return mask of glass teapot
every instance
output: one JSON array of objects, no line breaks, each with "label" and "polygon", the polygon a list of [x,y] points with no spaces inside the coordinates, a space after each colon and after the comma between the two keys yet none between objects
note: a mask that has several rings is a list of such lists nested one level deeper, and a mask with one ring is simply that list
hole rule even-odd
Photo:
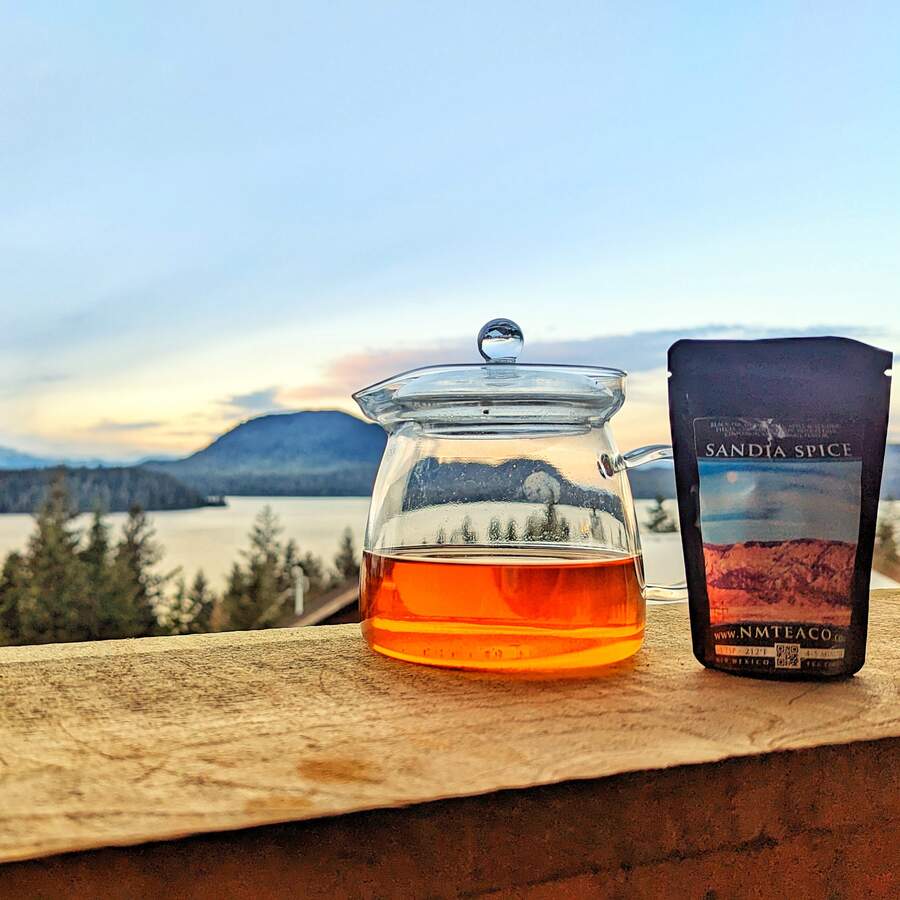
[{"label": "glass teapot", "polygon": [[672,456],[670,446],[656,445],[620,454],[608,423],[624,403],[626,372],[610,368],[518,364],[524,341],[521,329],[509,319],[494,319],[480,330],[477,344],[485,363],[428,367],[404,373],[359,391],[353,396],[366,416],[383,425],[389,437],[373,490],[366,532],[360,591],[363,634],[371,648],[386,655],[425,664],[475,669],[546,670],[595,667],[624,659],[639,650],[644,636],[645,600],[668,602],[687,599],[682,586],[664,587],[645,584],[638,527],[627,474],[629,467]]}]

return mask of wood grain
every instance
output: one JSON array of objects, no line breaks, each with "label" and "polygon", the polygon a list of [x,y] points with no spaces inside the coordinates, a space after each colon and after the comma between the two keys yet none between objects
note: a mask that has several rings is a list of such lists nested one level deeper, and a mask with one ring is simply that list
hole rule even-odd
[{"label": "wood grain", "polygon": [[587,677],[551,678],[464,673],[413,666],[375,656],[364,647],[357,625],[0,650],[0,860],[24,859],[71,850],[132,843],[543,785],[829,745],[900,737],[900,651],[895,640],[900,622],[900,592],[873,593],[868,664],[855,678],[840,682],[771,683],[705,670],[691,656],[686,608],[664,607],[651,610],[646,648],[632,660]]},{"label": "wood grain", "polygon": [[900,844],[900,740],[889,739],[738,758],[716,763],[675,767],[427,803],[191,837],[177,840],[69,853],[0,865],[0,897],[78,900],[182,900],[266,900],[270,898],[441,898],[445,897],[582,898],[755,898],[802,900],[867,900],[900,896],[897,848]]}]

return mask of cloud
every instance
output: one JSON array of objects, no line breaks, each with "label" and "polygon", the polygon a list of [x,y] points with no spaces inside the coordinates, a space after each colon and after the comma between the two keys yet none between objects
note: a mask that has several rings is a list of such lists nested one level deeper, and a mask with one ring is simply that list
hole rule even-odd
[{"label": "cloud", "polygon": [[112,433],[117,433],[148,430],[160,427],[164,424],[162,421],[156,420],[134,421],[127,422],[104,419],[89,427],[88,430],[93,432]]},{"label": "cloud", "polygon": [[220,405],[228,408],[231,412],[246,415],[255,415],[282,409],[285,407],[278,397],[280,389],[274,386],[241,394],[236,394],[219,401]]},{"label": "cloud", "polygon": [[58,372],[37,372],[32,374],[26,374],[16,377],[4,377],[3,382],[0,386],[0,396],[14,396],[46,385],[59,383],[68,379],[68,375]]},{"label": "cloud", "polygon": [[[525,349],[521,358],[523,362],[616,367],[634,373],[664,369],[668,347],[678,339],[751,339],[837,333],[855,337],[862,334],[862,329],[837,328],[826,326],[788,330],[711,324],[687,329],[656,330],[562,341],[526,337]],[[460,340],[422,346],[416,349],[360,352],[340,357],[327,368],[323,381],[285,391],[282,395],[286,400],[302,401],[324,397],[346,396],[366,386],[411,369],[439,364],[470,363],[480,359],[473,341]]]}]

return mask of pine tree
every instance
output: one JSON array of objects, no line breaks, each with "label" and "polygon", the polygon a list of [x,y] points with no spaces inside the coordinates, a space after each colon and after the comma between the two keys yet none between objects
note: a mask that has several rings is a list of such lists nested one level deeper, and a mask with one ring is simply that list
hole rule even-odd
[{"label": "pine tree", "polygon": [[222,611],[226,630],[244,630],[271,627],[283,619],[292,600],[292,592],[285,589],[285,576],[282,560],[282,550],[278,537],[282,529],[270,506],[265,506],[258,515],[249,535],[250,547],[244,554],[246,565],[235,564],[229,577],[228,584],[222,600]]},{"label": "pine tree", "polygon": [[609,538],[602,517],[602,513],[593,507],[590,512],[590,532],[593,539],[603,545],[607,545]]},{"label": "pine tree", "polygon": [[878,524],[875,545],[875,551],[876,559],[881,563],[892,567],[900,565],[900,550],[898,550],[895,523],[887,518],[883,518]]},{"label": "pine tree", "polygon": [[469,544],[477,543],[478,539],[478,532],[473,529],[471,517],[466,515],[463,520],[461,530],[461,537],[463,542]]},{"label": "pine tree", "polygon": [[144,511],[139,506],[133,506],[130,510],[115,552],[111,579],[116,598],[116,605],[109,625],[118,629],[121,637],[137,637],[153,635],[159,632],[157,609],[161,601],[163,588],[168,578],[155,573],[154,569],[162,557],[161,549],[154,539],[154,530]]},{"label": "pine tree", "polygon": [[649,530],[655,533],[669,533],[677,531],[676,525],[665,509],[664,504],[664,497],[658,494],[655,499],[655,504],[650,510],[648,514],[647,526]]},{"label": "pine tree", "polygon": [[189,590],[183,577],[178,578],[174,595],[167,604],[161,625],[162,630],[171,635],[208,633],[211,629],[211,620],[215,602],[215,598],[202,571],[199,571]]},{"label": "pine tree", "polygon": [[188,596],[191,604],[192,616],[190,633],[208,633],[211,629],[211,622],[216,599],[202,570],[200,570],[195,577]]},{"label": "pine tree", "polygon": [[239,563],[235,562],[232,566],[227,581],[226,589],[222,598],[222,625],[224,630],[238,630],[254,628],[258,617],[253,598],[249,594],[247,579],[243,569]]},{"label": "pine tree", "polygon": [[78,553],[79,534],[72,523],[75,517],[64,475],[60,474],[51,483],[47,497],[36,515],[36,529],[29,542],[24,564],[23,581],[17,604],[21,641],[26,644],[90,640],[98,634],[97,603],[91,592],[87,570]]},{"label": "pine tree", "polygon": [[105,522],[102,507],[95,508],[85,547],[79,552],[79,556],[85,567],[91,592],[97,606],[97,631],[93,639],[119,638],[129,636],[127,604],[119,594],[114,576],[108,526]]},{"label": "pine tree", "polygon": [[527,541],[554,542],[564,542],[570,540],[571,528],[568,520],[559,518],[556,502],[548,501],[545,505],[543,514],[534,514],[528,517],[524,538]]},{"label": "pine tree", "polygon": [[488,532],[488,539],[492,544],[502,540],[502,528],[500,520],[494,516],[490,521]]},{"label": "pine tree", "polygon": [[308,580],[308,587],[305,596],[310,597],[322,592],[326,588],[327,580],[325,575],[324,566],[321,559],[308,551],[300,561],[300,566],[304,575]]},{"label": "pine tree", "polygon": [[518,528],[515,519],[510,518],[507,524],[505,534],[505,540],[509,542],[516,542],[519,540],[518,535]]},{"label": "pine tree", "polygon": [[338,552],[334,560],[334,567],[340,581],[344,582],[358,579],[360,569],[359,560],[354,545],[352,531],[348,526],[343,532]]},{"label": "pine tree", "polygon": [[21,642],[20,606],[24,595],[26,574],[23,557],[20,553],[13,551],[7,556],[0,574],[0,645],[14,645]]},{"label": "pine tree", "polygon": [[290,539],[284,549],[281,566],[280,586],[285,590],[293,590],[295,579],[297,575],[297,570],[301,568],[301,562],[298,545],[294,539]]}]

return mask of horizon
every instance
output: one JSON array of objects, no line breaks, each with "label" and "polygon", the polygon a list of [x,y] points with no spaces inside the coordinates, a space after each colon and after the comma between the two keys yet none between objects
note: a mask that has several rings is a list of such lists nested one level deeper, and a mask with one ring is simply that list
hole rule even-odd
[{"label": "horizon", "polygon": [[[613,426],[621,449],[669,440],[665,398],[665,347],[679,337],[800,335],[828,331],[900,351],[900,185],[895,170],[900,151],[897,34],[900,7],[886,2],[859,10],[723,8],[698,2],[677,9],[498,4],[485,8],[422,9],[417,5],[233,9],[202,2],[190,8],[141,0],[125,8],[60,8],[40,3],[3,11],[0,32],[0,160],[6,177],[0,199],[0,445],[36,455],[131,458],[195,451],[244,418],[301,407],[356,411],[348,393],[417,365],[478,361],[474,335],[486,320],[503,314],[519,322],[526,334],[523,361],[616,366],[631,372],[630,397]],[[890,440],[900,440],[896,386]]]},{"label": "horizon", "polygon": [[[529,343],[527,339],[522,361],[566,365],[598,365],[622,368],[612,361],[582,363],[577,359],[578,348],[607,343],[633,348],[639,367],[626,370],[626,403],[611,422],[621,450],[645,444],[670,442],[665,365],[658,367],[651,365],[646,347],[661,338],[672,342],[683,337],[744,339],[835,335],[839,330],[827,326],[783,334],[772,329],[709,325],[687,331],[641,331],[620,335],[606,335],[569,341],[537,342],[548,358],[532,359],[528,357]],[[125,443],[107,445],[31,441],[27,437],[17,445],[0,437],[0,448],[35,456],[111,465],[132,465],[149,458],[179,458],[200,452],[223,435],[244,423],[268,415],[284,415],[312,411],[340,411],[370,424],[349,394],[350,386],[342,404],[338,399],[322,405],[311,403],[286,405],[295,395],[299,399],[308,394],[308,388],[302,387],[281,392],[270,387],[245,398],[247,405],[236,417],[221,416],[221,429],[196,434],[198,443],[160,446]],[[411,370],[432,365],[481,362],[473,359],[444,359],[439,350],[424,348],[417,351],[403,351],[374,358],[359,354],[346,357],[349,371],[364,376],[356,390]],[[896,379],[892,379],[888,443],[900,443],[900,388]],[[845,328],[843,336],[879,345],[877,336],[862,334],[861,328]],[[348,377],[340,359],[331,367],[331,374],[339,381]],[[466,342],[460,340],[443,346],[461,357]],[[886,333],[887,337],[900,344],[900,334]],[[471,356],[478,356],[473,338]],[[389,372],[393,360],[400,367]],[[895,363],[900,357],[900,352],[894,351]]]}]

